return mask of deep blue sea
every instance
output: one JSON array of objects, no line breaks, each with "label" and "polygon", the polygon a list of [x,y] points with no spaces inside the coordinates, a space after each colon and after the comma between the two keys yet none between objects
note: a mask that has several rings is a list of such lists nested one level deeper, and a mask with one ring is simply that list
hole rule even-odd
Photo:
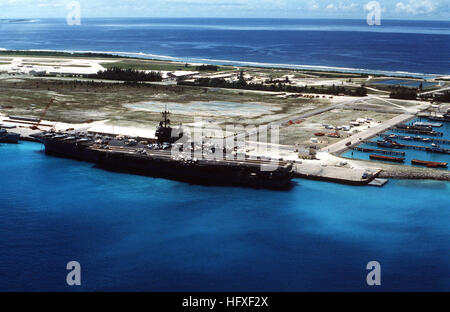
[{"label": "deep blue sea", "polygon": [[[95,168],[89,163],[45,156],[41,144],[21,143],[17,145],[0,145],[0,290],[36,290],[203,291],[251,291],[374,290],[450,290],[450,215],[449,211],[450,183],[430,181],[411,181],[391,180],[384,188],[356,187],[298,179],[292,191],[284,192],[232,187],[207,187],[161,179],[109,172]],[[66,285],[66,264],[73,260],[80,262],[82,285],[74,289]],[[373,260],[381,262],[381,285],[373,288],[366,285],[366,264]]]},{"label": "deep blue sea", "polygon": [[70,26],[62,19],[0,20],[0,48],[9,49],[31,49],[44,50],[120,52],[127,55],[151,58],[160,58],[225,64],[279,66],[284,67],[347,70],[398,75],[410,73],[425,77],[429,74],[450,74],[450,21],[408,21],[382,20],[382,26],[368,26],[365,20],[299,19],[221,19],[169,18],[138,18],[82,19],[80,26]]}]

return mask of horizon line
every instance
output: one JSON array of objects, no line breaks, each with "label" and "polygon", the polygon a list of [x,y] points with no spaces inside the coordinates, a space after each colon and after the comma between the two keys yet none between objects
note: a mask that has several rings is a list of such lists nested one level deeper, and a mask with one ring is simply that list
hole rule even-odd
[{"label": "horizon line", "polygon": [[[147,16],[94,16],[87,17],[82,17],[82,19],[99,19],[103,18],[120,19],[128,18],[131,19],[141,19],[145,18],[152,19],[267,19],[290,20],[310,19],[337,20],[366,20],[366,18],[354,18],[332,17],[192,17],[170,16],[165,17]],[[424,21],[437,22],[435,21],[444,22],[450,22],[448,19],[426,19],[394,18],[385,18],[382,20],[395,21]],[[67,17],[22,17],[6,18],[0,17],[0,20],[7,20],[30,19],[64,19]]]}]

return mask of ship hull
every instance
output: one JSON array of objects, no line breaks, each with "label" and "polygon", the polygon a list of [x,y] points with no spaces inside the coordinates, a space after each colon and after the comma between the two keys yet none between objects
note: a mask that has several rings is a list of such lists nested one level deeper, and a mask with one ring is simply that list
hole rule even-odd
[{"label": "ship hull", "polygon": [[20,135],[16,134],[9,133],[5,135],[0,137],[0,143],[7,143],[14,144],[18,143],[19,139],[20,139]]},{"label": "ship hull", "polygon": [[214,162],[201,160],[196,162],[188,162],[176,160],[169,157],[154,157],[104,150],[92,149],[87,145],[61,141],[48,140],[43,142],[45,145],[45,152],[50,155],[68,158],[95,163],[100,168],[118,172],[124,172],[154,177],[159,177],[198,184],[217,185],[231,185],[252,187],[256,188],[287,189],[291,188],[293,184],[291,180],[294,175],[291,171],[284,168],[280,168],[274,171],[261,171],[259,166],[250,166],[231,164],[224,162]]},{"label": "ship hull", "polygon": [[430,120],[435,121],[439,121],[450,122],[450,117],[438,117],[428,116],[430,117],[426,117]]}]

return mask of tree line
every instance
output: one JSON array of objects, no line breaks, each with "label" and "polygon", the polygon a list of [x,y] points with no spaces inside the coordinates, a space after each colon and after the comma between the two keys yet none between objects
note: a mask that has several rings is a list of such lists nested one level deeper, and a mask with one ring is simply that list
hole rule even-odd
[{"label": "tree line", "polygon": [[409,88],[405,87],[397,86],[391,88],[390,98],[398,99],[411,100],[416,100],[417,96],[417,91],[414,89]]},{"label": "tree line", "polygon": [[199,71],[216,71],[218,70],[218,66],[214,65],[211,65],[208,64],[204,65],[200,65],[196,67],[196,70]]},{"label": "tree line", "polygon": [[99,72],[95,74],[86,75],[90,78],[111,80],[130,81],[162,81],[162,77],[161,73],[152,71],[150,72],[146,72],[133,69],[124,69],[117,67],[113,67]]},{"label": "tree line", "polygon": [[342,94],[353,96],[367,96],[367,89],[363,86],[356,88],[347,88],[340,86],[323,86],[319,88],[314,86],[294,86],[283,83],[272,84],[268,85],[263,83],[249,83],[244,80],[242,74],[237,81],[227,81],[222,78],[199,78],[194,81],[178,81],[178,85],[185,85],[209,87],[220,88],[242,89],[264,91],[286,92],[299,93],[306,93],[329,94],[335,95]]}]

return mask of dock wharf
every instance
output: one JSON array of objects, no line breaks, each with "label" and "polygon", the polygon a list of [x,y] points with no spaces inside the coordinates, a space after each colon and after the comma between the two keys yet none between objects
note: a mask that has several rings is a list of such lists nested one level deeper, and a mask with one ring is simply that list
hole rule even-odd
[{"label": "dock wharf", "polygon": [[389,155],[405,156],[405,152],[401,151],[395,151],[389,150],[377,149],[358,147],[352,147],[351,149],[356,151],[367,152],[384,154]]},{"label": "dock wharf", "polygon": [[391,129],[391,131],[399,133],[404,133],[419,134],[423,134],[433,136],[443,136],[443,134],[442,132],[432,131],[421,130],[407,129],[398,128],[394,127],[396,128]]},{"label": "dock wharf", "polygon": [[387,131],[398,124],[407,122],[415,117],[415,114],[406,113],[405,114],[399,115],[383,123],[376,126],[370,128],[364,131],[356,133],[335,143],[321,149],[321,151],[326,152],[333,154],[339,154],[354,146],[358,145],[365,140],[368,140],[378,135],[383,132]]},{"label": "dock wharf", "polygon": [[[437,152],[432,151],[430,147],[425,146],[421,146],[405,144],[399,144],[398,146],[399,148],[408,149],[418,150],[432,152],[436,153]],[[373,146],[378,146],[377,142],[375,141],[366,141],[362,143]],[[442,149],[445,151],[444,153],[450,154],[450,149]]]},{"label": "dock wharf", "polygon": [[[450,144],[450,140],[436,138],[422,137],[418,138],[414,137],[410,137],[410,140],[417,141],[421,141],[424,139],[428,142],[433,143],[446,144]],[[408,136],[396,135],[396,137],[391,137],[405,140],[406,137]],[[389,134],[382,134],[380,136],[384,137],[388,137],[391,135]]]}]

